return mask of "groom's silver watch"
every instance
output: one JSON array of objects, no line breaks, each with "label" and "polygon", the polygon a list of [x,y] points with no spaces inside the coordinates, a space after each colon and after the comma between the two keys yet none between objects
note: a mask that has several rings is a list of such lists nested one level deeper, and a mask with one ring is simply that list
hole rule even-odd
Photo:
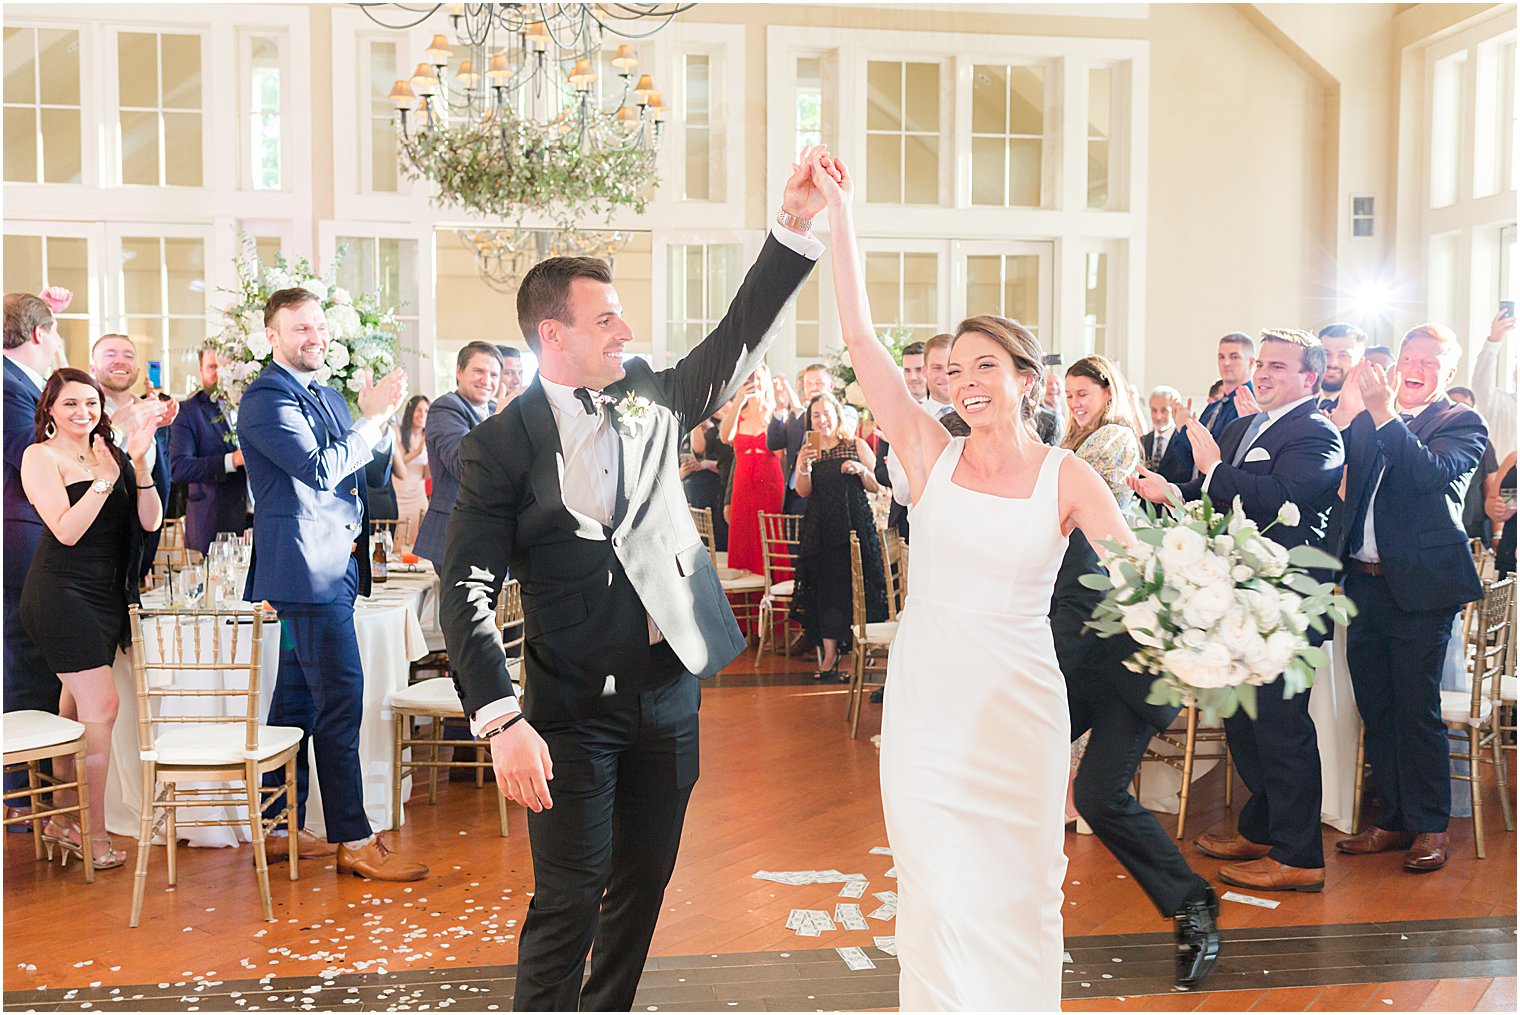
[{"label": "groom's silver watch", "polygon": [[813,220],[800,218],[788,212],[784,208],[779,210],[776,219],[777,223],[785,227],[807,234],[811,229]]}]

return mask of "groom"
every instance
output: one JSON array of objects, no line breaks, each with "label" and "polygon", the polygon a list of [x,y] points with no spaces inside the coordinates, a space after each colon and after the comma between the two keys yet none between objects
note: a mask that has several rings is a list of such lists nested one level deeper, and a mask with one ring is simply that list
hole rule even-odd
[{"label": "groom", "polygon": [[[460,695],[475,734],[490,741],[498,786],[527,809],[536,888],[520,941],[515,1010],[630,1010],[676,855],[687,804],[698,773],[698,683],[735,659],[745,645],[690,516],[678,471],[680,438],[723,405],[764,358],[783,312],[824,247],[807,230],[825,203],[810,181],[822,148],[805,151],[787,185],[776,224],[724,318],[707,338],[675,366],[656,373],[641,359],[622,360],[632,338],[606,263],[590,258],[550,258],[527,273],[517,294],[519,323],[539,363],[538,377],[508,408],[475,428],[460,445],[461,479],[442,567],[441,617]],[[523,710],[514,696],[493,611],[507,570],[522,584],[526,623]],[[587,950],[592,950],[590,979],[581,987]]]}]

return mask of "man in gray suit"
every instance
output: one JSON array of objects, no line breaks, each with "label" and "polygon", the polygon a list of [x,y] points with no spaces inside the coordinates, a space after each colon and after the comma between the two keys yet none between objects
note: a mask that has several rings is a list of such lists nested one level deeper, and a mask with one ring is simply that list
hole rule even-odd
[{"label": "man in gray suit", "polygon": [[439,566],[443,564],[446,532],[460,486],[460,443],[472,429],[496,412],[495,396],[499,385],[503,362],[501,354],[494,345],[473,340],[460,349],[456,362],[456,390],[438,397],[429,408],[425,438],[428,460],[433,480],[432,496],[415,540],[413,552]]}]

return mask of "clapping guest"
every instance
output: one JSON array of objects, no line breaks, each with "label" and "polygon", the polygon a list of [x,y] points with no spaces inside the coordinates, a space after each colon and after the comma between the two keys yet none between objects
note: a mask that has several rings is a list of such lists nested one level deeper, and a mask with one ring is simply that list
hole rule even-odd
[{"label": "clapping guest", "polygon": [[1326,354],[1325,374],[1321,381],[1321,391],[1318,401],[1320,409],[1327,414],[1334,410],[1351,370],[1363,359],[1367,345],[1367,336],[1359,327],[1345,323],[1332,323],[1320,329],[1317,336]]},{"label": "clapping guest", "polygon": [[[154,441],[154,428],[140,425],[132,432],[124,453],[114,442],[102,386],[82,371],[64,367],[51,375],[39,401],[34,424],[35,443],[24,453],[21,474],[26,494],[46,526],[28,571],[20,602],[21,621],[62,684],[61,713],[85,725],[92,826],[87,844],[77,827],[51,820],[42,832],[45,840],[71,854],[89,847],[97,870],[121,866],[126,854],[113,849],[105,828],[105,793],[111,734],[119,703],[110,671],[118,650],[128,644],[128,604],[136,602],[144,535],[162,525],[162,504],[157,487],[150,479],[147,457]],[[64,781],[72,781],[71,762],[56,761]]]},{"label": "clapping guest", "polygon": [[[1248,335],[1233,331],[1219,339],[1216,360],[1220,378],[1218,399],[1214,398],[1214,388],[1210,390],[1209,402],[1196,417],[1196,424],[1206,428],[1217,444],[1225,429],[1236,419],[1260,410],[1255,402],[1251,379],[1255,368],[1255,343]],[[1178,443],[1180,466],[1190,478],[1197,471],[1192,456],[1192,442]],[[1180,429],[1188,424],[1179,422]]]},{"label": "clapping guest", "polygon": [[[307,289],[294,288],[275,291],[264,307],[265,334],[274,357],[243,394],[237,426],[255,502],[254,547],[244,599],[269,601],[280,614],[282,634],[279,669],[268,719],[269,725],[297,727],[304,732],[297,758],[296,830],[265,841],[270,860],[336,855],[336,871],[380,880],[411,881],[426,876],[427,867],[394,855],[373,832],[364,808],[363,777],[358,750],[365,682],[354,627],[354,600],[370,591],[368,515],[363,471],[386,435],[385,425],[407,396],[405,371],[394,370],[374,385],[365,374],[355,398],[362,418],[355,424],[344,396],[315,380],[326,359],[330,337],[320,301]],[[318,754],[327,844],[303,828],[309,780],[308,741]],[[280,772],[267,773],[267,788],[279,786]]]},{"label": "clapping guest", "polygon": [[802,449],[796,469],[795,484],[808,500],[798,546],[796,601],[808,641],[820,649],[820,666],[814,678],[839,676],[839,653],[849,651],[852,640],[853,598],[849,534],[855,533],[859,539],[869,621],[876,622],[887,619],[885,580],[874,516],[867,494],[879,490],[874,474],[875,457],[863,439],[856,437],[845,422],[843,407],[831,394],[819,394],[809,404],[810,430],[820,435]]},{"label": "clapping guest", "polygon": [[203,348],[198,359],[201,389],[181,403],[178,415],[169,428],[169,465],[172,482],[187,485],[187,508],[185,518],[185,546],[205,554],[219,533],[242,534],[248,527],[247,475],[242,451],[235,445],[229,404],[218,395],[219,363],[215,349]]},{"label": "clapping guest", "polygon": [[1386,373],[1392,370],[1395,364],[1395,357],[1393,351],[1387,346],[1369,346],[1364,353],[1364,359],[1376,365]]},{"label": "clapping guest", "polygon": [[473,341],[462,347],[456,358],[456,390],[441,396],[430,405],[425,443],[429,472],[433,481],[431,500],[416,537],[413,552],[438,566],[442,564],[447,529],[458,493],[461,475],[460,444],[473,428],[492,416],[497,410],[493,400],[499,388],[503,360],[496,348],[489,343]]},{"label": "clapping guest", "polygon": [[1442,717],[1440,682],[1456,613],[1484,593],[1459,519],[1463,500],[1487,439],[1487,429],[1478,413],[1447,398],[1444,391],[1454,378],[1461,351],[1454,334],[1443,326],[1425,323],[1408,332],[1401,343],[1397,371],[1390,375],[1369,356],[1350,376],[1334,419],[1350,418],[1343,432],[1347,450],[1343,544],[1345,591],[1360,611],[1348,628],[1347,656],[1380,811],[1375,824],[1360,834],[1336,843],[1338,850],[1353,855],[1405,849],[1404,869],[1420,873],[1440,869],[1446,862],[1451,793],[1446,727]]},{"label": "clapping guest", "polygon": [[512,345],[498,344],[496,347],[502,358],[501,376],[496,394],[496,411],[500,412],[525,390],[525,371],[521,351]]},{"label": "clapping guest", "polygon": [[[139,427],[146,427],[154,432],[154,440],[148,451],[146,481],[150,478],[156,486],[161,505],[167,503],[170,480],[169,455],[170,429],[179,412],[180,404],[166,396],[138,398],[131,390],[137,383],[140,372],[135,343],[124,334],[109,334],[99,337],[92,349],[90,371],[104,390],[105,403],[103,409],[113,421],[113,433],[118,446],[124,448]],[[139,579],[145,577],[151,569],[161,534],[156,530],[145,537]]]},{"label": "clapping guest", "polygon": [[1516,449],[1517,427],[1517,399],[1513,375],[1508,386],[1502,385],[1497,374],[1505,341],[1515,327],[1514,312],[1502,310],[1492,321],[1489,334],[1477,353],[1473,364],[1471,381],[1475,406],[1488,423],[1496,454],[1502,459]]},{"label": "clapping guest", "polygon": [[728,519],[729,531],[728,563],[730,567],[757,573],[763,573],[763,552],[761,547],[758,514],[780,512],[784,502],[785,479],[776,453],[768,449],[767,428],[775,410],[774,395],[768,370],[763,363],[748,378],[729,404],[723,430],[723,440],[733,448],[736,461]]},{"label": "clapping guest", "polygon": [[1070,424],[1062,444],[1092,466],[1106,480],[1122,511],[1132,511],[1134,495],[1126,482],[1141,461],[1137,424],[1130,409],[1125,382],[1117,367],[1105,357],[1093,355],[1077,361],[1066,371],[1065,388]]},{"label": "clapping guest", "polygon": [[403,411],[399,428],[393,439],[392,463],[397,505],[397,517],[402,524],[411,542],[416,542],[421,519],[428,506],[428,498],[425,489],[428,467],[426,443],[426,424],[431,402],[425,395],[415,395],[407,403]]},{"label": "clapping guest", "polygon": [[[798,382],[802,392],[800,399],[786,377],[776,376],[772,381],[775,410],[768,424],[766,432],[766,445],[772,451],[785,451],[785,456],[782,465],[784,476],[791,477],[794,473],[797,457],[804,442],[807,425],[807,405],[820,394],[833,392],[834,380],[827,367],[820,363],[814,363],[803,369],[799,375]],[[784,498],[783,511],[790,514],[803,514],[806,506],[805,498],[798,494],[789,483]]]}]

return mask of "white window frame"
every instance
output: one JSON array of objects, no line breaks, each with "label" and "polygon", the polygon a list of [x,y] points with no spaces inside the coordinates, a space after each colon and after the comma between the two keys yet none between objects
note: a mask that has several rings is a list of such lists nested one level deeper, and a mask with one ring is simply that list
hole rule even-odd
[{"label": "white window frame", "polygon": [[[1011,59],[967,62],[957,69],[968,74],[964,87],[957,87],[957,126],[965,128],[956,132],[954,147],[956,165],[964,170],[957,174],[958,188],[965,198],[963,207],[984,210],[1020,209],[1035,210],[1056,207],[1056,195],[1060,190],[1060,163],[1061,159],[1059,101],[1062,90],[1062,62],[1057,59]],[[1042,92],[1041,202],[1036,205],[1015,205],[1007,202],[1007,174],[1011,169],[1005,171],[1005,196],[1003,204],[973,204],[972,199],[973,187],[972,142],[975,137],[1000,137],[1005,143],[1019,134],[977,134],[972,132],[973,84],[976,66],[998,66],[1007,69],[1037,67],[1043,71]],[[1084,100],[1084,127],[1086,122],[1086,105]],[[1084,161],[1086,139],[1084,130]]]},{"label": "white window frame", "polygon": [[[43,182],[41,172],[37,181],[12,181],[4,183],[6,187],[37,187],[82,189],[98,184],[98,132],[93,129],[98,112],[93,100],[97,77],[93,49],[94,33],[84,24],[49,20],[39,21],[14,17],[14,8],[6,12],[6,27],[32,30],[34,34],[33,59],[37,59],[38,51],[35,33],[40,30],[60,30],[77,32],[79,41],[80,153],[81,170],[79,183]],[[39,113],[38,124],[38,169],[43,170],[45,154],[41,146]],[[39,70],[37,84],[39,89],[30,108],[36,111],[42,108]]]},{"label": "white window frame", "polygon": [[[151,190],[172,193],[214,190],[216,173],[215,147],[212,132],[213,113],[211,80],[215,72],[210,43],[211,27],[203,24],[115,24],[107,27],[106,44],[99,55],[108,97],[108,117],[105,133],[109,180],[112,186],[128,193]],[[200,72],[201,182],[199,186],[184,185],[124,183],[122,175],[120,125],[119,36],[123,34],[194,35],[200,38]],[[157,111],[160,117],[159,142],[159,168],[161,180],[167,180],[167,162],[165,156],[165,133],[162,126],[163,96],[159,94]],[[162,89],[161,42],[158,88]]]},{"label": "white window frame", "polygon": [[[90,309],[86,315],[91,335],[96,336],[106,331],[107,311],[107,295],[103,271],[103,261],[106,242],[106,229],[103,224],[49,220],[15,220],[7,218],[4,223],[5,236],[28,236],[50,238],[84,239],[86,243],[86,255],[87,289],[85,293],[85,303]],[[46,260],[43,266],[45,284],[52,284],[46,277]],[[63,317],[77,316],[66,312]]]},{"label": "white window frame", "polygon": [[655,369],[663,369],[674,364],[690,350],[672,352],[669,347],[668,336],[671,319],[669,313],[669,247],[685,245],[738,245],[740,252],[740,284],[749,266],[757,256],[766,234],[756,230],[656,230],[651,233],[651,320],[655,333],[648,336],[651,364]]},{"label": "white window frame", "polygon": [[[657,90],[662,90],[671,113],[664,122],[659,160],[664,178],[649,206],[648,217],[676,227],[700,229],[715,221],[740,222],[745,220],[746,178],[745,139],[744,26],[691,24],[676,21],[654,37],[654,70],[638,69],[652,74]],[[685,56],[700,55],[709,57],[710,149],[720,159],[724,188],[723,200],[686,200],[686,190],[686,138],[682,123],[686,105]]]},{"label": "white window frame", "polygon": [[312,262],[319,272],[327,272],[336,253],[340,237],[356,237],[368,239],[394,239],[416,241],[417,262],[413,269],[417,280],[416,299],[397,308],[399,318],[417,321],[417,349],[401,349],[400,363],[407,372],[412,392],[433,397],[432,388],[437,346],[435,287],[436,267],[434,226],[430,223],[406,223],[346,220],[323,220],[318,223],[318,258]]},{"label": "white window frame", "polygon": [[[198,239],[202,241],[206,262],[204,281],[206,289],[203,319],[208,337],[218,330],[217,295],[218,247],[214,240],[215,231],[211,225],[137,221],[108,223],[105,228],[105,257],[103,275],[108,308],[102,322],[103,329],[128,334],[127,323],[128,315],[123,305],[125,296],[121,269],[122,243],[125,238]],[[163,391],[176,392],[182,388],[176,382],[182,379],[170,356],[169,334],[166,327],[160,347],[147,354],[139,348],[139,356],[145,371],[147,360],[158,359],[164,364]],[[184,319],[192,315],[170,313],[166,301],[157,316],[161,321],[171,318]]]},{"label": "white window frame", "polygon": [[[239,28],[238,33],[238,56],[237,79],[240,115],[237,180],[238,189],[255,193],[274,193],[289,192],[293,167],[294,140],[291,128],[291,32],[281,29]],[[255,37],[275,38],[279,53],[280,107],[280,168],[281,186],[275,190],[255,188],[251,161],[252,157],[250,127],[253,114],[252,67],[252,42]]]},{"label": "white window frame", "polygon": [[[851,72],[854,77],[854,93],[860,97],[858,136],[859,144],[853,149],[861,153],[852,165],[856,180],[856,201],[861,208],[900,210],[937,208],[945,205],[959,152],[960,123],[956,113],[956,88],[945,88],[946,81],[955,82],[954,58],[941,52],[909,55],[906,51],[889,49],[870,53],[856,62]],[[940,82],[937,159],[936,201],[929,204],[904,202],[868,201],[871,161],[864,157],[872,133],[867,127],[869,66],[871,62],[937,64]],[[899,164],[906,193],[906,138],[928,132],[908,132],[906,124],[906,103],[904,95],[902,127],[895,133],[903,139],[903,156]]]},{"label": "white window frame", "polygon": [[1038,320],[1022,322],[1032,325],[1043,347],[1048,351],[1058,351],[1053,345],[1052,323],[1055,316],[1055,289],[1054,285],[1056,254],[1054,242],[1045,240],[976,240],[974,241],[950,241],[951,274],[950,327],[956,322],[974,314],[993,313],[993,308],[968,306],[967,287],[969,280],[968,258],[972,256],[1003,255],[1032,255],[1038,258],[1037,284],[1040,312]]},{"label": "white window frame", "polygon": [[[949,330],[955,322],[950,320],[954,310],[951,296],[953,275],[951,266],[952,256],[952,241],[905,237],[862,237],[859,242],[861,271],[865,271],[866,255],[872,253],[931,253],[937,256],[935,313],[937,326],[940,331]],[[878,334],[897,325],[897,311],[894,307],[890,314],[872,306],[872,321]],[[906,324],[926,324],[929,322],[902,322]]]}]

